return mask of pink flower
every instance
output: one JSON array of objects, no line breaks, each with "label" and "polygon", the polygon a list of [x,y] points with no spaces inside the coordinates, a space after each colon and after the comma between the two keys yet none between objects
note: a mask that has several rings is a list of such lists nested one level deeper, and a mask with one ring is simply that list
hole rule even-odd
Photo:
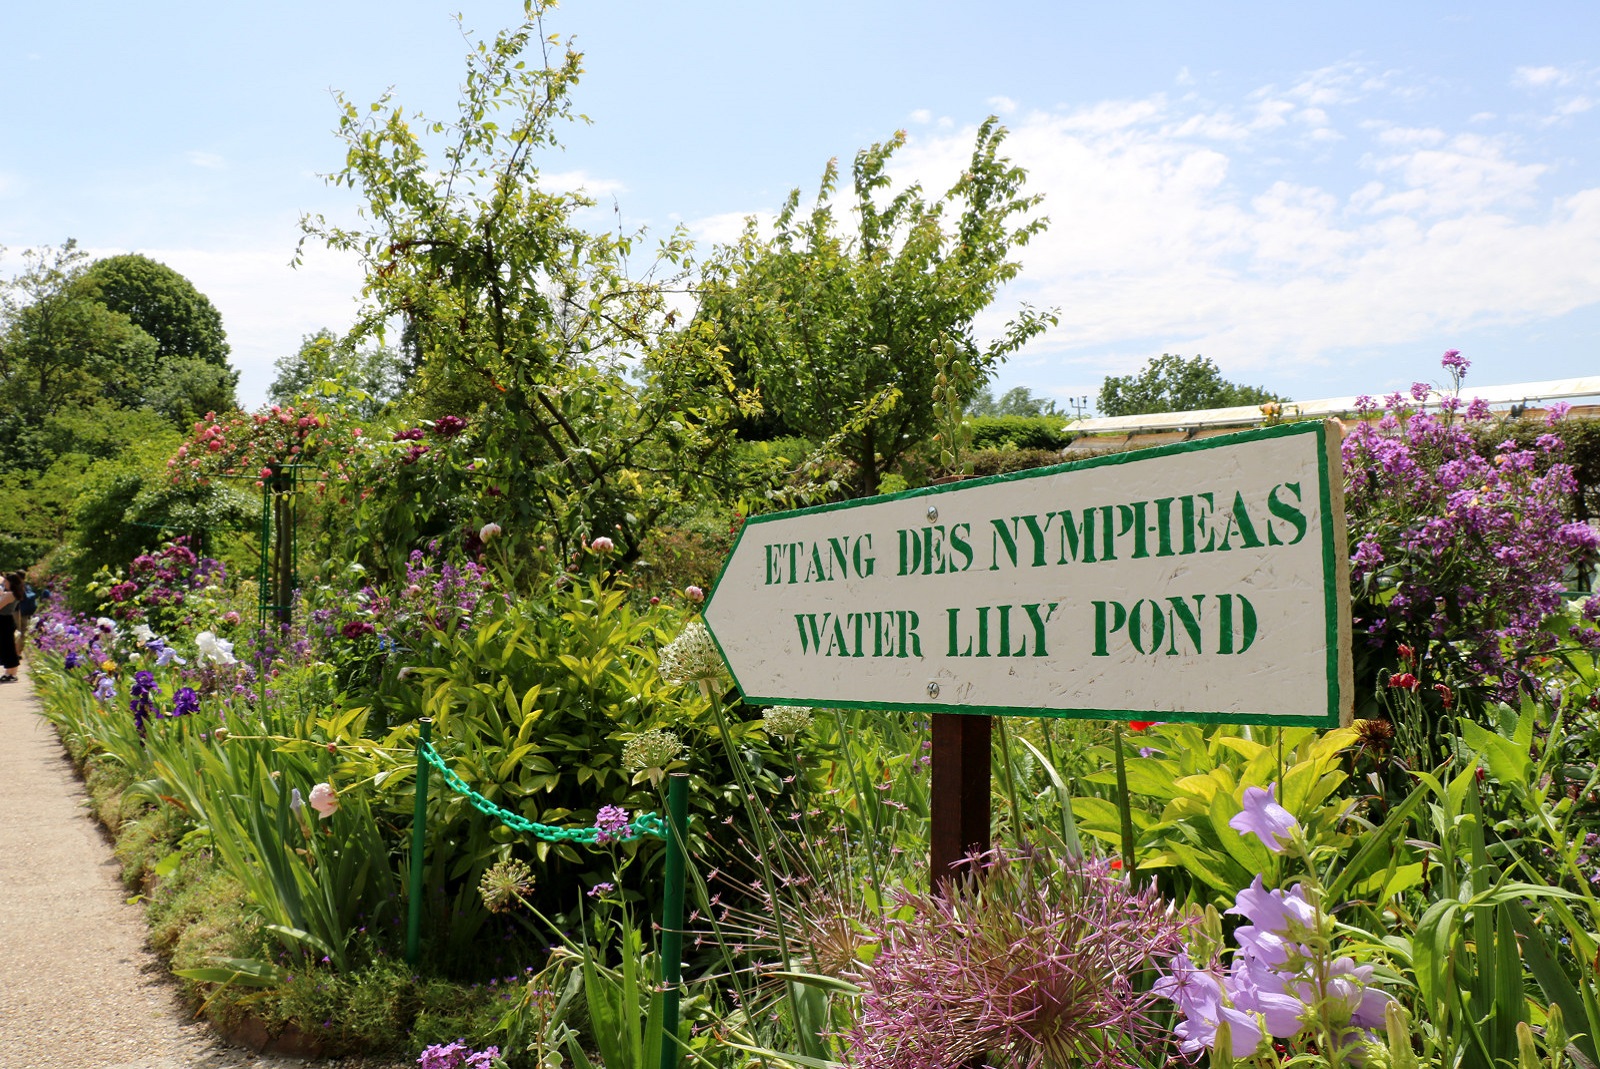
[{"label": "pink flower", "polygon": [[597,553],[611,553],[614,549],[614,543],[611,538],[604,536],[598,536],[590,544],[590,549]]},{"label": "pink flower", "polygon": [[323,782],[315,785],[311,790],[309,797],[309,805],[318,812],[322,819],[328,819],[338,810],[339,804],[337,792],[329,783]]},{"label": "pink flower", "polygon": [[684,591],[684,595],[690,602],[698,604],[704,601],[705,597],[704,591],[698,585],[688,585]]}]

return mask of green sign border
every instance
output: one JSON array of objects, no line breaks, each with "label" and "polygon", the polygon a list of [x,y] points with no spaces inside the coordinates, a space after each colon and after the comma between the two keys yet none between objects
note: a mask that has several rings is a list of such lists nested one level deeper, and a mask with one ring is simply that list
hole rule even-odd
[{"label": "green sign border", "polygon": [[1347,722],[1354,703],[1350,647],[1340,641],[1350,635],[1348,555],[1339,551],[1345,540],[1342,484],[1337,495],[1330,477],[1333,461],[1338,460],[1342,429],[1337,420],[1292,423],[1095,457],[1039,468],[864,498],[751,517],[740,530],[701,614],[704,620],[720,591],[722,580],[746,533],[759,525],[812,514],[861,508],[898,500],[929,498],[997,483],[1019,482],[1097,467],[1126,464],[1264,440],[1315,434],[1323,439],[1318,454],[1319,499],[1323,542],[1324,613],[1326,625],[1327,712],[1320,717],[1260,712],[1180,712],[1146,709],[1053,709],[926,702],[902,703],[758,696],[747,694],[707,618],[706,625],[747,704],[765,706],[817,706],[829,708],[1037,717],[1336,727]]}]

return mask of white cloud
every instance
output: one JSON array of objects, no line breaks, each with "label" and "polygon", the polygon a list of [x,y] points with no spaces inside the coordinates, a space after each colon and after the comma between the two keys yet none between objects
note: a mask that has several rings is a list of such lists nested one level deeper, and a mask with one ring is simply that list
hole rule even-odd
[{"label": "white cloud", "polygon": [[197,150],[191,150],[185,153],[185,159],[192,165],[207,169],[219,170],[226,168],[226,160],[220,155],[215,153]]},{"label": "white cloud", "polygon": [[706,248],[713,244],[734,242],[744,231],[749,218],[755,217],[763,231],[768,231],[777,215],[769,210],[749,213],[733,212],[722,213],[698,219],[687,224],[690,235],[699,247]]},{"label": "white cloud", "polygon": [[989,97],[986,103],[999,115],[1008,115],[1014,112],[1018,104],[1010,98],[1002,95]]},{"label": "white cloud", "polygon": [[911,112],[909,118],[911,122],[922,125],[932,122],[933,118],[932,112],[928,109],[922,108]]},{"label": "white cloud", "polygon": [[1566,84],[1572,80],[1573,76],[1571,72],[1555,66],[1517,67],[1512,78],[1512,84],[1519,87],[1537,89]]},{"label": "white cloud", "polygon": [[[1062,309],[1062,324],[1013,362],[1051,392],[1082,392],[1105,372],[1134,367],[1161,350],[1214,355],[1227,371],[1249,372],[1290,361],[1317,365],[1349,351],[1435,339],[1439,333],[1536,321],[1600,303],[1600,183],[1558,196],[1540,190],[1550,168],[1539,160],[1520,157],[1515,144],[1473,132],[1369,122],[1362,134],[1371,146],[1362,172],[1260,184],[1243,162],[1290,149],[1304,133],[1278,127],[1299,109],[1292,96],[1325,110],[1360,90],[1355,71],[1305,78],[1291,94],[1258,93],[1254,113],[1243,120],[1224,107],[1152,97],[1028,115],[1013,125],[1005,151],[1029,171],[1028,189],[1045,192],[1051,227],[1020,254],[1026,270],[978,326],[994,332],[1019,301]],[[963,165],[974,131],[915,136],[897,161],[899,178],[943,190]]]},{"label": "white cloud", "polygon": [[544,189],[557,192],[583,192],[592,197],[603,197],[626,191],[627,187],[622,181],[590,175],[582,170],[571,171],[540,171],[539,176],[539,185]]}]

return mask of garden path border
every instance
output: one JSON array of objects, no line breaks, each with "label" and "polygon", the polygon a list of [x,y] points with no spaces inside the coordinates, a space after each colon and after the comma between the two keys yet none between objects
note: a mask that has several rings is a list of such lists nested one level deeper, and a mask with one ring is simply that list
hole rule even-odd
[{"label": "garden path border", "polygon": [[388,1068],[401,1063],[351,1060],[337,1063],[261,1054],[226,1045],[208,1025],[194,1020],[160,959],[147,948],[145,917],[118,880],[118,863],[90,810],[82,783],[40,708],[24,671],[22,683],[0,685],[0,949],[0,1050],[5,1064],[48,1069],[276,1069],[307,1065]]}]

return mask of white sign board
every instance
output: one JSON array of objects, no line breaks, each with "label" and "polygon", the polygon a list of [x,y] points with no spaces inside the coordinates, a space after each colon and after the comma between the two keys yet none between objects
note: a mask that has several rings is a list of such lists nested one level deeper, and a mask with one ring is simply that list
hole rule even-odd
[{"label": "white sign board", "polygon": [[1332,725],[1348,721],[1352,704],[1348,567],[1339,453],[1338,423],[1291,424],[946,486],[753,518],[746,524],[705,607],[704,617],[747,701],[754,703],[1077,717]]}]

